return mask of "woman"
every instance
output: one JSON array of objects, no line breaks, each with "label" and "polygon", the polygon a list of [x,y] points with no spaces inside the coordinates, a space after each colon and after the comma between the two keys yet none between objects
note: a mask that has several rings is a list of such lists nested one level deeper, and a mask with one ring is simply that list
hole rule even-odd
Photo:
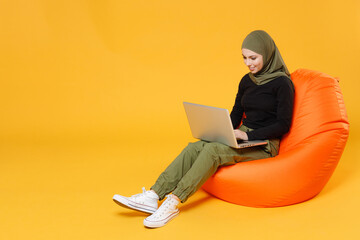
[{"label": "woman", "polygon": [[[294,89],[289,72],[273,40],[266,32],[259,30],[250,33],[242,43],[242,54],[245,62],[250,72],[243,77],[240,83],[234,106],[230,115],[233,125],[236,138],[242,140],[268,139],[268,145],[241,149],[235,149],[219,143],[202,141],[189,144],[182,152],[166,169],[159,177],[149,192],[144,189],[142,193],[128,197],[114,195],[113,200],[121,206],[152,214],[143,221],[146,227],[154,228],[163,226],[174,217],[178,215],[179,211],[177,207],[180,202],[185,202],[193,193],[197,191],[206,180],[215,173],[219,166],[231,165],[236,163],[272,157],[278,155],[280,137],[289,131],[293,109]],[[166,199],[158,209],[158,201],[162,200],[166,195]]]}]

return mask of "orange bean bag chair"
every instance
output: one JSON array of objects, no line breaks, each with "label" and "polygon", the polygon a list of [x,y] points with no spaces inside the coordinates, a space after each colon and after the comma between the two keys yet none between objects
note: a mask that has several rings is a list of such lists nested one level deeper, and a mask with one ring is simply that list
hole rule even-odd
[{"label": "orange bean bag chair", "polygon": [[304,69],[299,69],[290,75],[295,85],[295,98],[292,125],[290,131],[281,139],[279,155],[275,157],[248,162],[239,163],[235,165],[220,168],[202,187],[205,191],[219,198],[232,203],[253,207],[276,207],[294,204],[305,201],[314,197],[320,192],[328,181],[335,169],[345,147],[349,132],[349,124],[341,91],[337,80],[323,73]]}]

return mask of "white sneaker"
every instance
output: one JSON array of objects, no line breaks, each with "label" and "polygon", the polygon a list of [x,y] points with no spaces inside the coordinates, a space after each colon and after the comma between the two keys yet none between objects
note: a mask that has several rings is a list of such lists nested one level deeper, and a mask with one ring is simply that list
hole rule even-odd
[{"label": "white sneaker", "polygon": [[179,214],[179,210],[176,206],[180,203],[179,202],[173,195],[167,195],[166,199],[161,206],[157,209],[155,213],[145,219],[144,220],[144,226],[151,228],[155,228],[164,226],[168,222]]},{"label": "white sneaker", "polygon": [[142,193],[134,195],[130,197],[126,197],[116,194],[113,197],[113,201],[121,206],[143,212],[150,213],[154,213],[158,208],[158,202],[159,198],[157,194],[152,191],[146,191],[144,187],[142,188],[143,192]]}]

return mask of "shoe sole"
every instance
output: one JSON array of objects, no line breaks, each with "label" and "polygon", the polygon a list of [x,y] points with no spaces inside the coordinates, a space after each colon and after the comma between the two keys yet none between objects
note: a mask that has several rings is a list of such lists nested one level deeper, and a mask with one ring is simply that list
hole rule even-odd
[{"label": "shoe sole", "polygon": [[157,210],[155,208],[154,210],[146,208],[146,206],[139,206],[138,204],[136,205],[124,197],[123,197],[119,195],[114,195],[113,197],[113,201],[117,204],[121,206],[132,210],[136,210],[138,211],[147,213],[152,214]]},{"label": "shoe sole", "polygon": [[158,228],[166,225],[167,223],[178,215],[180,211],[178,209],[177,212],[173,213],[168,217],[165,219],[161,221],[149,221],[145,219],[144,220],[144,226],[148,228]]}]

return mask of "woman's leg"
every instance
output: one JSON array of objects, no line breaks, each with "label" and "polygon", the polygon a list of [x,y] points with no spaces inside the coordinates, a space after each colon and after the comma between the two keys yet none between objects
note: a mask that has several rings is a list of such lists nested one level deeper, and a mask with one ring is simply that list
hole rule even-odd
[{"label": "woman's leg", "polygon": [[158,199],[162,200],[165,196],[167,194],[173,191],[178,183],[181,179],[191,167],[199,154],[203,148],[206,144],[206,142],[200,141],[195,143],[190,143],[182,152],[169,166],[159,177],[155,184],[152,188],[155,192],[151,191],[146,191],[143,187],[143,192],[139,194],[134,195],[130,197],[126,197],[121,195],[115,194],[112,199],[118,204],[125,207],[149,213],[154,213],[158,208]]},{"label": "woman's leg", "polygon": [[263,146],[240,149],[235,149],[219,143],[200,141],[194,143],[190,143],[182,152],[166,169],[159,177],[156,182],[151,188],[153,190],[159,195],[161,201],[166,195],[172,192],[181,199],[182,202],[185,202],[189,196],[199,189],[206,180],[215,173],[219,166],[230,165],[240,162],[250,161],[260,159],[272,157],[276,155],[278,150],[278,140],[275,148],[269,146],[261,147]]},{"label": "woman's leg", "polygon": [[[179,210],[177,207],[179,201],[184,202],[195,192],[199,189],[204,182],[221,166],[234,164],[241,161],[248,161],[263,158],[271,157],[271,151],[261,147],[256,147],[245,149],[235,149],[219,143],[213,143],[199,142],[194,144],[190,144],[179,156],[160,176],[158,180],[152,189],[161,194],[160,197],[167,193],[173,191],[173,194],[169,195],[160,207],[150,216],[143,220],[146,227],[154,228],[163,226],[168,222],[179,214]],[[166,183],[168,179],[169,184]]]},{"label": "woman's leg", "polygon": [[241,162],[249,161],[271,157],[271,153],[262,147],[256,147],[240,149],[235,149],[219,143],[212,142],[205,145],[203,149],[190,169],[186,173],[178,183],[173,193],[175,195],[183,202],[184,202],[204,184],[208,178],[212,176],[217,170],[219,166],[223,166],[235,164]]},{"label": "woman's leg", "polygon": [[174,190],[180,181],[183,177],[190,169],[198,157],[200,153],[208,143],[204,141],[200,141],[193,143],[189,143],[187,147],[183,150],[158,178],[154,185],[150,188],[157,193],[161,201],[167,194],[168,194]]}]

